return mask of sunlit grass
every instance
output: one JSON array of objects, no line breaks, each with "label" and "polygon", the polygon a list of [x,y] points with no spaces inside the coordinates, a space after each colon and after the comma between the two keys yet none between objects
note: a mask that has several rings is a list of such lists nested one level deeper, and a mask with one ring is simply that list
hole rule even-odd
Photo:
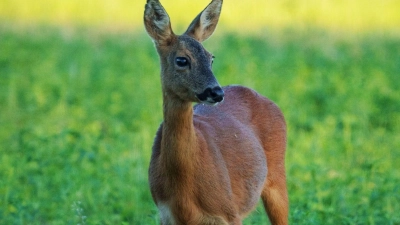
[{"label": "sunlit grass", "polygon": [[[372,0],[368,1],[360,0],[349,1],[341,0],[336,1],[300,0],[289,1],[285,0],[254,0],[250,1],[234,0],[225,0],[222,14],[220,27],[241,32],[262,32],[263,27],[268,26],[274,28],[313,26],[322,27],[326,29],[350,31],[381,30],[399,29],[400,19],[400,1],[392,0]],[[4,22],[16,22],[23,25],[42,24],[48,24],[68,26],[77,26],[88,25],[111,29],[123,29],[134,30],[143,29],[142,19],[145,0],[97,0],[34,0],[2,0],[0,7],[0,20]],[[180,28],[184,27],[208,4],[207,0],[196,1],[174,0],[163,0],[162,3],[169,13],[174,25]]]}]

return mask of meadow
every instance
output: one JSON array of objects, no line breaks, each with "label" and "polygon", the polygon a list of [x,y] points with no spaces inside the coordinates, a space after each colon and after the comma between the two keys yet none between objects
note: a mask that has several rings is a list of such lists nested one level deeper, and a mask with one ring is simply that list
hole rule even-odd
[{"label": "meadow", "polygon": [[[158,56],[149,38],[140,27],[127,28],[124,23],[116,30],[108,24],[102,27],[96,18],[104,18],[96,14],[79,24],[59,22],[51,15],[53,23],[42,23],[46,14],[36,7],[34,14],[15,19],[20,9],[15,6],[14,11],[0,10],[3,21],[0,25],[0,224],[32,224],[36,225],[81,224],[158,224],[158,214],[150,194],[147,181],[147,172],[153,138],[162,119]],[[288,142],[286,162],[291,224],[400,224],[400,35],[393,23],[391,7],[395,1],[385,1],[389,17],[376,22],[385,25],[368,29],[368,19],[342,29],[324,24],[307,24],[308,19],[299,27],[289,23],[281,27],[265,24],[253,33],[237,33],[228,24],[217,29],[217,34],[204,44],[216,57],[212,68],[221,85],[241,84],[252,88],[276,102],[284,113],[288,126]],[[269,223],[260,203],[256,210],[245,220],[244,225]]]}]

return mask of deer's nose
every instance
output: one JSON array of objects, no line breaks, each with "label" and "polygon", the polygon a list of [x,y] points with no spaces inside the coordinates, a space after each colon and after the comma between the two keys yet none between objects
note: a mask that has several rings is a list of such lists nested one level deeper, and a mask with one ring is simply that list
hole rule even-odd
[{"label": "deer's nose", "polygon": [[221,87],[217,86],[218,87],[212,88],[210,93],[211,97],[215,102],[219,102],[223,101],[224,97],[224,92]]},{"label": "deer's nose", "polygon": [[208,103],[212,104],[221,102],[224,98],[224,92],[220,86],[219,86],[212,88],[208,88],[202,93],[201,94],[197,94],[197,97],[201,102]]}]

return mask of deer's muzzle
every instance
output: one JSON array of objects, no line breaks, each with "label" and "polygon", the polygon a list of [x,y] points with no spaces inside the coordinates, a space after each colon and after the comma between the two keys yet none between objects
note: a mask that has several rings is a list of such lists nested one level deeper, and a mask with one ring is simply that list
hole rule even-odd
[{"label": "deer's muzzle", "polygon": [[211,104],[219,103],[219,102],[223,101],[224,97],[224,92],[220,86],[216,86],[218,87],[211,88],[207,88],[204,92],[200,94],[196,94],[197,97],[201,102]]}]

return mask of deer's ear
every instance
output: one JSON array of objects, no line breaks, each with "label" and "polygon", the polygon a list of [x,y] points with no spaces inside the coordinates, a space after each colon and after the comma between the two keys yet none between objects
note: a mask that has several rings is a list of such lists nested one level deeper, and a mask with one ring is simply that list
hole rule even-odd
[{"label": "deer's ear", "polygon": [[146,30],[149,35],[154,41],[158,45],[168,45],[173,37],[174,35],[171,26],[170,19],[167,13],[161,4],[158,0],[147,0],[145,7],[144,18],[144,22]]},{"label": "deer's ear", "polygon": [[213,0],[193,21],[185,33],[186,34],[192,37],[200,42],[202,42],[210,37],[214,31],[216,27],[219,20],[223,0]]}]

